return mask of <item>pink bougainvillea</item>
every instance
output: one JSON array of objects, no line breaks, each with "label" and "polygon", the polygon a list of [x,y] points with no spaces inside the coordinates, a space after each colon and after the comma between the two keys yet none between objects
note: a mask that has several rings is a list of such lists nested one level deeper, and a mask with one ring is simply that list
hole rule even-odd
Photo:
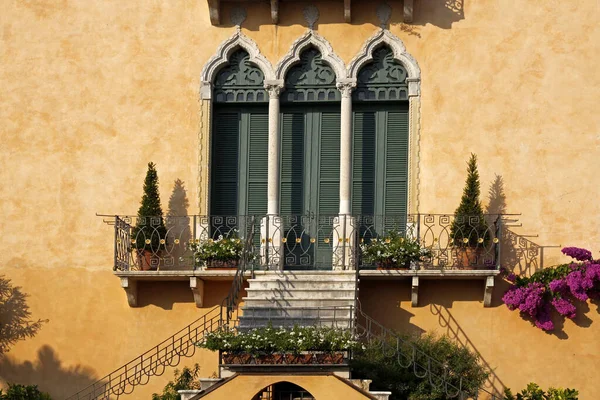
[{"label": "pink bougainvillea", "polygon": [[586,301],[590,298],[600,297],[600,260],[594,260],[589,250],[573,247],[562,248],[563,253],[579,261],[539,271],[528,278],[510,275],[505,278],[512,284],[503,297],[503,301],[510,310],[519,310],[522,315],[530,320],[539,328],[546,331],[554,330],[554,325],[552,321],[552,310],[565,317],[571,319],[575,318],[577,310],[572,301]]}]

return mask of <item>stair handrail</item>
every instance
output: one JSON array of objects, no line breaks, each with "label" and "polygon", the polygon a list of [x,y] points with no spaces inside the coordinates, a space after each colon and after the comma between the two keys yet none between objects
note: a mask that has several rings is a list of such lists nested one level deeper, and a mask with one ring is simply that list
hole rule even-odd
[{"label": "stair handrail", "polygon": [[245,277],[248,265],[254,255],[253,248],[253,244],[255,229],[255,216],[251,216],[249,219],[249,227],[246,231],[246,236],[241,239],[244,240],[244,245],[243,252],[227,296],[223,300],[221,304],[221,318],[222,326],[229,326],[234,311],[236,310],[240,294],[244,286]]},{"label": "stair handrail", "polygon": [[147,384],[151,376],[159,376],[163,374],[167,367],[173,367],[179,364],[181,357],[192,357],[196,350],[196,343],[200,341],[205,333],[219,329],[222,322],[221,317],[221,306],[217,305],[196,320],[150,349],[92,384],[67,398],[67,400],[85,400],[102,399],[107,400],[112,396],[118,397],[124,394],[130,394],[136,386]]},{"label": "stair handrail", "polygon": [[[485,394],[491,400],[503,400],[503,396],[489,391],[485,388],[479,387],[476,394],[471,394],[463,389],[463,378],[459,378],[458,386],[448,381],[447,377],[453,374],[447,365],[428,354],[412,341],[405,339],[398,333],[386,327],[363,312],[360,306],[356,308],[357,318],[355,325],[355,335],[358,340],[364,340],[370,343],[377,341],[385,355],[394,356],[401,367],[408,368],[412,367],[414,375],[419,378],[428,377],[429,383],[434,387],[443,388],[447,397],[463,400],[472,399],[478,399],[481,394]],[[444,371],[441,375],[433,371],[433,366]],[[359,321],[359,317],[364,320],[364,325]]]}]

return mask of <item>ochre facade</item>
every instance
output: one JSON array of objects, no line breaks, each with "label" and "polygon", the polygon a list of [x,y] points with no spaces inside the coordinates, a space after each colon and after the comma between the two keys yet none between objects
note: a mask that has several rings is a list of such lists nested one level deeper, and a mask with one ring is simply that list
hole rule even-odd
[{"label": "ochre facade", "polygon": [[[140,288],[140,307],[131,309],[113,271],[113,229],[95,214],[135,214],[148,161],[157,163],[164,207],[177,178],[185,182],[192,214],[205,211],[207,168],[200,140],[207,140],[209,119],[199,97],[201,69],[223,41],[236,31],[228,22],[229,4],[222,6],[224,26],[211,26],[206,1],[79,2],[64,0],[8,0],[1,13],[0,123],[0,213],[1,217],[0,272],[26,291],[32,316],[50,320],[35,338],[19,342],[0,363],[0,380],[36,384],[58,398],[65,397],[142,353],[221,302],[230,286],[228,282],[206,282],[204,309],[197,309],[187,282],[144,283]],[[418,212],[452,213],[460,200],[469,153],[478,153],[483,197],[498,174],[504,182],[507,212],[519,214],[520,227],[510,228],[537,246],[540,261],[528,264],[539,268],[565,261],[558,247],[569,245],[589,248],[598,257],[600,203],[597,199],[600,114],[597,110],[600,52],[599,6],[596,0],[507,2],[498,0],[450,2],[416,0],[414,25],[401,25],[402,2],[392,2],[391,32],[401,39],[421,68],[420,133],[418,164]],[[361,298],[365,311],[388,326],[401,330],[436,330],[441,333],[464,335],[494,372],[500,384],[517,390],[531,380],[546,385],[576,387],[584,400],[597,398],[595,377],[600,373],[599,312],[597,304],[582,307],[579,320],[566,322],[560,334],[544,334],[499,303],[503,287],[498,278],[492,308],[481,307],[481,281],[424,281],[417,308],[410,308],[410,286],[404,281],[362,281]],[[243,3],[248,14],[241,31],[256,42],[262,53],[274,66],[307,29],[302,13],[305,2],[282,2],[278,26],[271,23],[268,3]],[[380,29],[374,2],[354,2],[352,24],[343,22],[343,2],[315,2],[321,14],[315,28],[347,65],[367,39]],[[173,373],[169,370],[127,398],[149,398],[152,392],[160,392]],[[216,356],[199,350],[193,361],[201,363],[203,377],[217,371]],[[449,327],[442,318],[453,319]]]}]

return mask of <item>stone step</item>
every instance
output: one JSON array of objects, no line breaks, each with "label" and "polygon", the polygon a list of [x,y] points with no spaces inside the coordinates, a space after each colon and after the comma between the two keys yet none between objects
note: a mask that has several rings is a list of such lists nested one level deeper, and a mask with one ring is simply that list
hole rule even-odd
[{"label": "stone step", "polygon": [[291,328],[295,326],[310,326],[325,327],[341,329],[350,329],[352,326],[352,320],[349,318],[345,319],[337,318],[301,318],[296,319],[292,318],[244,318],[240,317],[238,325],[238,330],[247,330],[255,328],[259,328],[269,326],[269,325],[275,328],[285,327],[283,328]]},{"label": "stone step", "polygon": [[250,289],[276,289],[274,288],[284,289],[288,288],[293,289],[320,289],[324,290],[337,289],[349,289],[354,290],[356,284],[354,280],[336,280],[322,281],[288,280],[264,280],[250,279],[249,281]]},{"label": "stone step", "polygon": [[289,318],[293,319],[314,318],[338,318],[345,319],[353,317],[353,306],[331,307],[326,308],[322,307],[288,307],[284,308],[264,307],[249,307],[245,306],[243,309],[243,313],[239,318]]},{"label": "stone step", "polygon": [[295,288],[271,288],[267,289],[261,288],[251,288],[246,289],[249,299],[270,299],[274,298],[279,299],[301,299],[324,298],[328,299],[335,298],[352,298],[355,294],[354,288],[348,289],[344,289],[330,288],[326,290],[320,289],[303,289],[299,290]]},{"label": "stone step", "polygon": [[354,306],[354,297],[336,298],[337,299],[319,297],[319,298],[302,299],[288,298],[271,298],[259,299],[244,297],[243,299],[245,306],[252,307],[271,307],[275,308],[286,307],[323,307],[346,306]]}]

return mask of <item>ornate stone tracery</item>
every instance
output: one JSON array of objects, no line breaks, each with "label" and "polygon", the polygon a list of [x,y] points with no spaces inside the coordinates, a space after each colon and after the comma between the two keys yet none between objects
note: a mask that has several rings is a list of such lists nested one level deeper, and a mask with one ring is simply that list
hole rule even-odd
[{"label": "ornate stone tracery", "polygon": [[328,64],[324,62],[319,51],[315,48],[311,47],[301,53],[299,62],[289,69],[285,81],[285,85],[286,91],[281,101],[292,101],[296,102],[309,101],[336,101],[340,99],[340,94],[336,87],[336,76],[334,71]]},{"label": "ornate stone tracery", "polygon": [[229,64],[220,70],[214,80],[214,102],[267,102],[267,95],[264,88],[264,74],[256,65],[251,64],[249,55],[244,49],[239,49],[230,56]]},{"label": "ornate stone tracery", "polygon": [[372,62],[365,64],[362,69],[358,72],[357,83],[357,87],[354,93],[353,97],[355,101],[408,100],[407,71],[401,64],[394,59],[393,53],[389,47],[384,46],[374,50]]}]

